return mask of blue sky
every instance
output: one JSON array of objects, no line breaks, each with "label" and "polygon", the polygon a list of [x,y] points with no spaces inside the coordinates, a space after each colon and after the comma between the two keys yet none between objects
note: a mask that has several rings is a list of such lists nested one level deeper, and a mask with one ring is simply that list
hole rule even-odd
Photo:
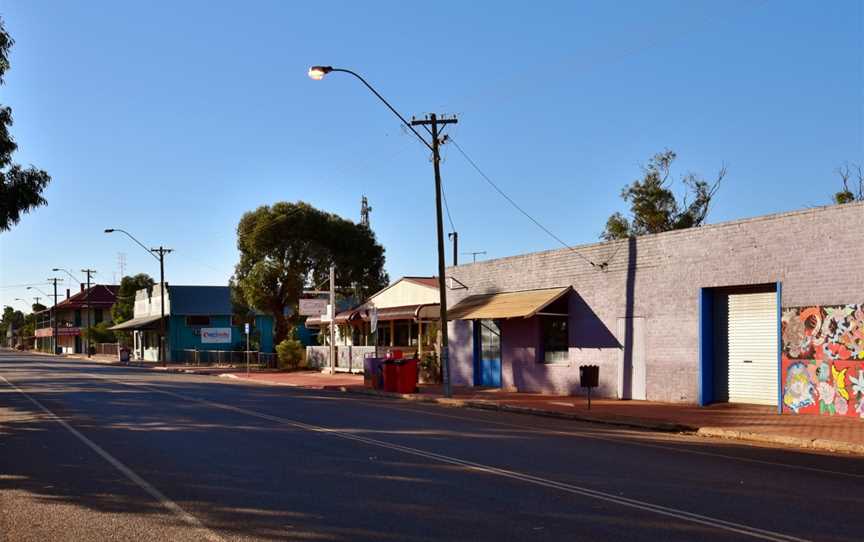
[{"label": "blue sky", "polygon": [[[356,221],[362,194],[370,198],[372,226],[386,251],[390,276],[433,274],[436,263],[432,171],[427,152],[357,80],[340,73],[316,83],[305,76],[310,64],[330,64],[362,72],[406,116],[435,112],[459,115],[452,136],[504,190],[565,241],[576,244],[596,241],[610,213],[627,209],[619,197],[621,188],[639,176],[639,166],[664,147],[677,151],[676,174],[694,171],[710,177],[725,163],[729,171],[708,221],[714,222],[826,204],[839,185],[834,170],[845,161],[864,162],[864,19],[862,2],[731,1],[727,2],[438,2],[434,11],[420,2],[39,2],[3,0],[0,12],[16,42],[0,102],[14,107],[17,162],[44,167],[54,179],[46,194],[50,204],[28,215],[10,232],[0,234],[0,303],[24,307],[12,298],[34,295],[14,285],[44,281],[52,267],[97,268],[99,282],[110,282],[118,273],[118,252],[127,254],[127,273],[159,274],[154,260],[126,238],[102,233],[106,227],[125,228],[145,242],[175,248],[167,261],[167,279],[176,284],[226,284],[236,261],[234,230],[241,213],[278,200],[303,200]],[[443,175],[446,192],[463,251],[484,250],[494,258],[558,246],[492,191],[452,147],[444,147]]]}]

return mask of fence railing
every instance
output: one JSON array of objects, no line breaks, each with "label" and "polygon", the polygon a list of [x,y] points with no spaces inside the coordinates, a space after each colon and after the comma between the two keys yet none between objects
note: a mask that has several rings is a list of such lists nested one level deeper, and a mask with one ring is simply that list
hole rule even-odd
[{"label": "fence railing", "polygon": [[95,354],[102,355],[106,355],[119,356],[119,351],[120,343],[95,343],[92,345],[95,349]]},{"label": "fence railing", "polygon": [[256,351],[196,350],[195,349],[174,350],[171,363],[200,366],[244,367],[248,364],[257,368],[273,368],[277,366],[276,354]]},{"label": "fence railing", "polygon": [[[346,346],[336,346],[336,370],[345,372],[362,373],[364,368],[364,357],[384,357],[389,350],[401,350],[404,357],[413,357],[417,349],[410,347],[402,347]],[[307,346],[306,351],[306,363],[309,368],[326,368],[330,367],[329,352],[329,346]]]}]

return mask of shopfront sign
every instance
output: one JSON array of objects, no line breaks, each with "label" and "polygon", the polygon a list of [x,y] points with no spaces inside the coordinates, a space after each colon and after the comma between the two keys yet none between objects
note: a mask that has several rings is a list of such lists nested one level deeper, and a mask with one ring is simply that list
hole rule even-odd
[{"label": "shopfront sign", "polygon": [[201,328],[200,332],[201,342],[207,344],[221,343],[226,344],[232,343],[231,336],[232,329],[229,327],[224,328]]},{"label": "shopfront sign", "polygon": [[305,316],[321,316],[327,313],[327,309],[328,303],[326,299],[299,299],[299,307],[300,315]]}]

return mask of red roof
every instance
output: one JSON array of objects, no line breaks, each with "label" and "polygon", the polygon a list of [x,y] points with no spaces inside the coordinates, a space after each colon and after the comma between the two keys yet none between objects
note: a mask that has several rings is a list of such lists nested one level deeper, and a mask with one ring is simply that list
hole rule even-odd
[{"label": "red roof", "polygon": [[87,291],[81,291],[73,295],[70,298],[57,303],[56,310],[80,309],[88,306],[92,308],[111,308],[116,302],[119,289],[118,285],[104,285],[98,284],[90,287],[88,296]]}]

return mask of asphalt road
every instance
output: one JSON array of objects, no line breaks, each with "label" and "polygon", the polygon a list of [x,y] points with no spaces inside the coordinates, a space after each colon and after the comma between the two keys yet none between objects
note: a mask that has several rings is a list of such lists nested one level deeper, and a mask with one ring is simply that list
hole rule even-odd
[{"label": "asphalt road", "polygon": [[0,537],[1,541],[92,540],[711,540],[863,540],[864,529],[864,459],[804,453],[677,435],[668,435],[497,412],[485,412],[283,387],[268,387],[205,376],[180,375],[0,351]]}]

